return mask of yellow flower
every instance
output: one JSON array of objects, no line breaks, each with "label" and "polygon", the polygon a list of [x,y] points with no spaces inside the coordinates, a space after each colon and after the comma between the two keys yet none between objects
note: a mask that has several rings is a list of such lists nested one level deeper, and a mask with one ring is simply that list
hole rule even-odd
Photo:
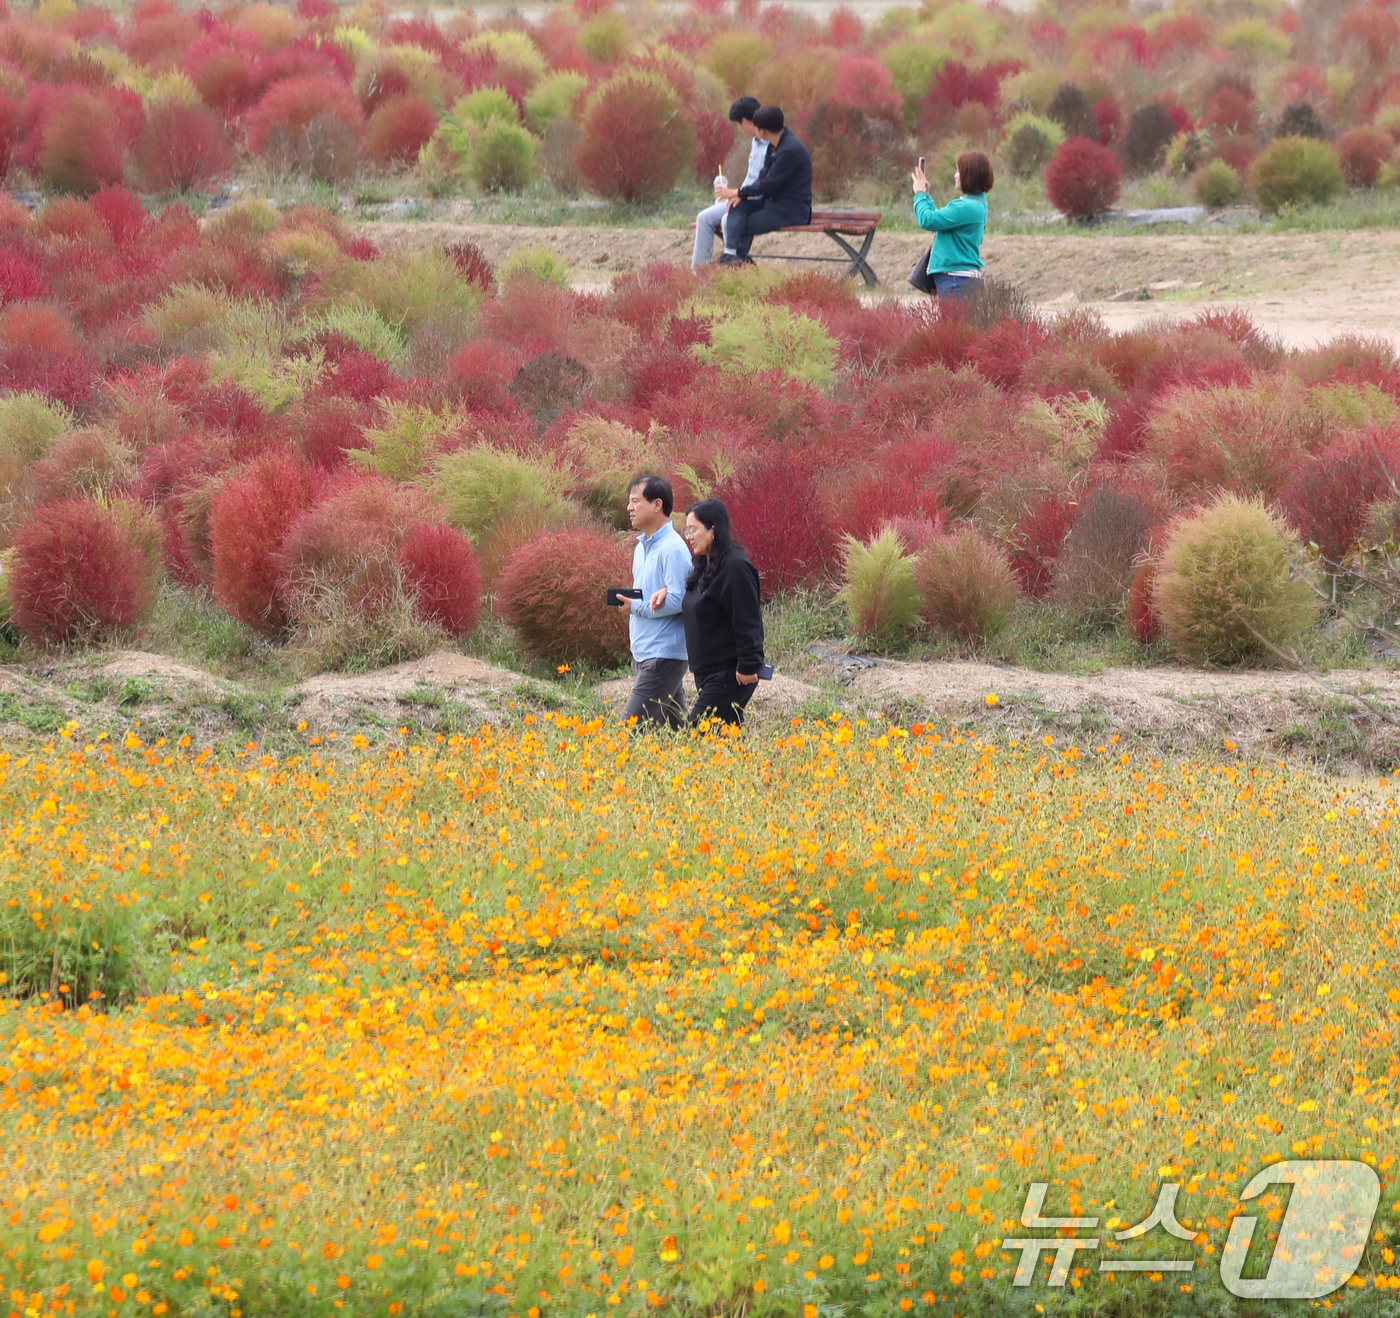
[{"label": "yellow flower", "polygon": [[984,699],[985,705],[989,707],[994,706],[998,703],[998,696],[995,692],[985,694]]}]

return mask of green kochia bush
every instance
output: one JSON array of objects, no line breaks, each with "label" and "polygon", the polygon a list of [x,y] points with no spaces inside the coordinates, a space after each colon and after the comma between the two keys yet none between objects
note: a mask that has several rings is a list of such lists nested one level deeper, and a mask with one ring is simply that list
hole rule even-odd
[{"label": "green kochia bush", "polygon": [[732,371],[750,373],[778,371],[814,386],[828,385],[835,380],[836,344],[819,322],[780,306],[751,306],[715,321],[709,345],[698,344],[692,349],[700,358]]},{"label": "green kochia bush", "polygon": [[914,561],[903,552],[899,538],[894,530],[886,529],[866,544],[848,535],[844,545],[844,585],[841,595],[847,609],[852,630],[861,638],[879,644],[887,644],[916,626],[919,615],[919,594],[914,571]]},{"label": "green kochia bush", "polygon": [[969,529],[935,540],[919,558],[914,568],[922,616],[931,626],[965,641],[983,642],[999,636],[1011,619],[1019,593],[1013,572],[1003,551],[989,539]]},{"label": "green kochia bush", "polygon": [[1253,163],[1250,173],[1251,187],[1260,209],[1273,212],[1290,205],[1324,204],[1344,190],[1345,180],[1340,160],[1328,143],[1305,137],[1283,137],[1275,140]]},{"label": "green kochia bush", "polygon": [[469,167],[474,181],[484,191],[519,192],[529,184],[538,142],[527,130],[514,123],[494,120],[481,129],[475,140]]},{"label": "green kochia bush", "polygon": [[1170,534],[1154,587],[1154,602],[1174,651],[1200,663],[1231,663],[1270,657],[1270,646],[1281,647],[1315,620],[1318,602],[1309,584],[1292,573],[1289,558],[1300,546],[1279,519],[1260,502],[1222,493],[1205,509],[1177,523]]},{"label": "green kochia bush", "polygon": [[438,462],[434,481],[435,491],[448,522],[478,544],[499,518],[529,510],[552,511],[565,502],[566,475],[549,463],[502,450],[480,442],[444,457]]}]

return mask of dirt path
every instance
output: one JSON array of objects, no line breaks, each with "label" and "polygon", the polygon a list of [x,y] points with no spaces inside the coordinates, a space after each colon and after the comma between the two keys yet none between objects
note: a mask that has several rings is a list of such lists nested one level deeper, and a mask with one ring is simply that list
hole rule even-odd
[{"label": "dirt path", "polygon": [[[1052,310],[1083,303],[1100,311],[1111,326],[1122,329],[1156,315],[1190,316],[1211,305],[1241,306],[1290,346],[1307,346],[1345,332],[1385,336],[1400,345],[1400,231],[1376,231],[1314,234],[1242,234],[1220,231],[1118,236],[1065,233],[988,236],[985,251],[988,271],[1025,285],[1034,299]],[[360,227],[380,245],[426,247],[469,237],[497,264],[520,246],[546,245],[567,257],[579,286],[605,287],[613,275],[655,262],[687,263],[693,238],[688,230],[589,226],[523,226],[423,221],[372,221]],[[881,233],[872,248],[872,264],[884,282],[881,294],[906,294],[903,277],[928,241],[919,233]],[[824,236],[786,236],[781,249],[795,254],[828,255],[836,250]],[[1155,284],[1174,284],[1146,301],[1118,303],[1110,299]]]}]

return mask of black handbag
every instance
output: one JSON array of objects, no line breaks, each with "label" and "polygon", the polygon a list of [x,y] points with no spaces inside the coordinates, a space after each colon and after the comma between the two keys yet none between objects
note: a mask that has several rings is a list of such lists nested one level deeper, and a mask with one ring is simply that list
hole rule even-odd
[{"label": "black handbag", "polygon": [[926,293],[933,293],[935,289],[934,277],[929,273],[928,268],[932,254],[932,245],[916,262],[907,277],[907,282],[917,290]]}]

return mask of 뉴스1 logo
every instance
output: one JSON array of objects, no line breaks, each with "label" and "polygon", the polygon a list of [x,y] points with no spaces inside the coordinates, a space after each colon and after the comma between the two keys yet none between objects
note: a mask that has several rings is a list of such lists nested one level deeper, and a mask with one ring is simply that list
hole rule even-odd
[{"label": "\ub274\uc2a41 logo", "polygon": [[[1240,1195],[1246,1203],[1271,1185],[1289,1184],[1292,1190],[1265,1277],[1245,1280],[1240,1275],[1258,1223],[1253,1215],[1234,1218],[1220,1261],[1221,1282],[1233,1296],[1251,1299],[1318,1299],[1344,1285],[1357,1271],[1379,1201],[1380,1181],[1372,1167],[1359,1161],[1298,1160],[1275,1163],[1253,1177]],[[1043,1252],[1054,1251],[1048,1286],[1064,1287],[1076,1255],[1098,1250],[1098,1237],[1030,1237],[1002,1239],[1001,1249],[1022,1252],[1011,1285],[1029,1287]],[[1114,1233],[1117,1242],[1135,1239],[1158,1227],[1178,1240],[1193,1241],[1198,1233],[1181,1226],[1174,1215],[1179,1184],[1164,1183],[1151,1214],[1139,1224]],[[1041,1216],[1049,1183],[1033,1183],[1029,1188],[1020,1223],[1030,1230],[1093,1230],[1099,1218]],[[1098,1272],[1191,1272],[1197,1260],[1168,1258],[1148,1260],[1101,1259]]]}]

